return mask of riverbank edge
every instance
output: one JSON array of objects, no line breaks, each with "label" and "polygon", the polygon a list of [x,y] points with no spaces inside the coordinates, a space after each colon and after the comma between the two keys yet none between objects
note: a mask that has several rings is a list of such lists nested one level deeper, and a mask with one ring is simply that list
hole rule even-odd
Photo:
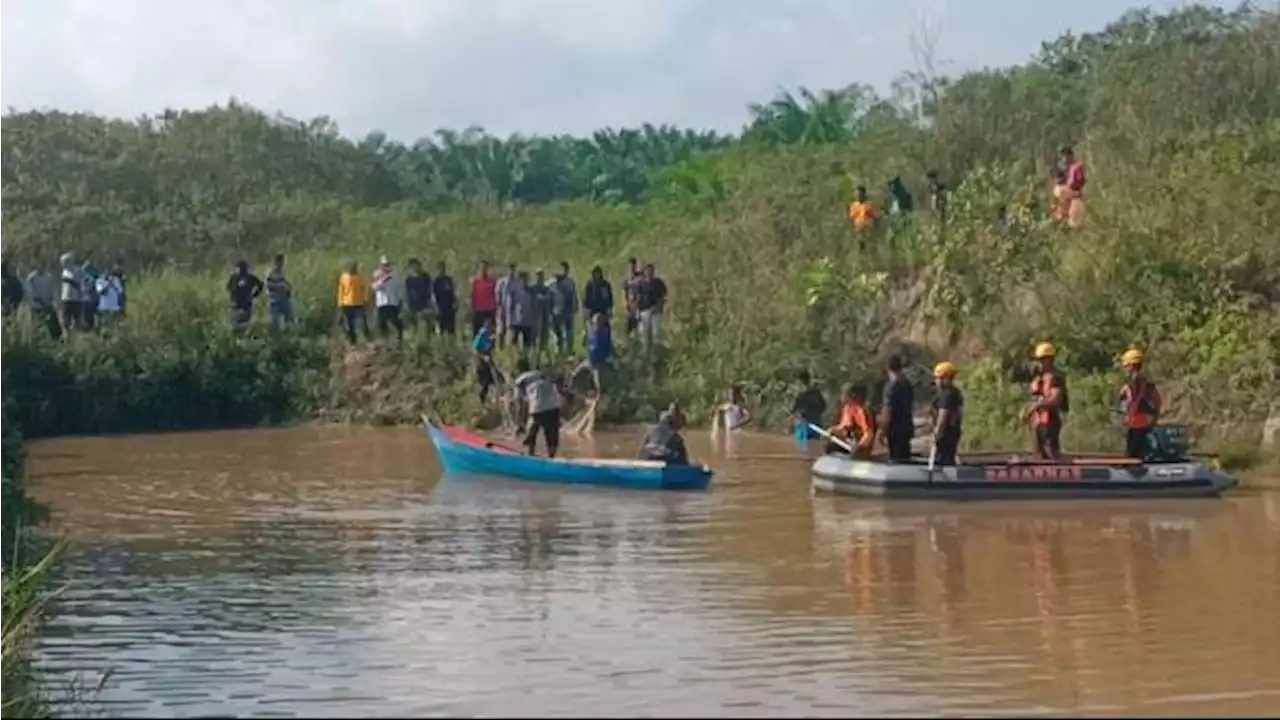
[{"label": "riverbank edge", "polygon": [[26,449],[28,443],[13,423],[6,419],[3,423],[3,561],[4,583],[1,591],[3,612],[3,714],[7,717],[40,718],[53,717],[56,704],[48,692],[49,685],[32,661],[32,646],[47,622],[51,612],[51,604],[58,593],[53,581],[64,545],[46,526],[47,508],[27,494]]}]

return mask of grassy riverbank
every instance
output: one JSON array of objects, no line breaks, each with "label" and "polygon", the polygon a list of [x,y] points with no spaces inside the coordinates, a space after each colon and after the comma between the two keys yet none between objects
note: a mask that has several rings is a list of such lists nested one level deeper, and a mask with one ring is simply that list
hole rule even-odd
[{"label": "grassy riverbank", "polygon": [[[645,166],[644,191],[533,193],[529,177],[555,186],[556,169],[522,154],[517,174],[435,154],[450,192],[426,200],[406,191],[417,165],[364,143],[326,156],[341,139],[291,138],[340,166],[357,189],[307,182],[338,171],[296,166],[297,148],[270,139],[290,128],[238,107],[154,123],[146,130],[86,116],[23,115],[5,142],[6,246],[19,260],[50,252],[49,238],[75,238],[70,248],[105,258],[169,259],[132,274],[128,320],[108,332],[52,343],[21,323],[4,330],[4,393],[16,400],[20,425],[32,435],[239,425],[312,418],[411,423],[426,409],[463,422],[480,416],[464,345],[427,337],[349,355],[333,331],[332,286],[344,261],[357,258],[367,274],[379,254],[448,262],[460,290],[480,259],[547,268],[568,260],[581,286],[591,265],[602,264],[616,289],[628,255],[655,262],[671,291],[662,352],[645,361],[624,342],[604,421],[649,421],[671,399],[681,400],[697,422],[728,383],[742,381],[766,425],[784,424],[795,371],[808,367],[831,390],[849,379],[874,389],[885,356],[904,353],[921,383],[936,358],[955,359],[967,397],[966,445],[1026,445],[1016,411],[1025,400],[1026,360],[1035,340],[1058,344],[1073,390],[1068,440],[1075,448],[1119,447],[1110,412],[1119,380],[1115,359],[1129,345],[1145,347],[1174,419],[1192,424],[1210,448],[1247,458],[1256,453],[1280,365],[1280,247],[1274,236],[1280,213],[1280,28],[1274,14],[1187,9],[1164,17],[1131,15],[1098,35],[1059,38],[1026,66],[946,78],[908,78],[912,93],[880,99],[861,88],[759,106],[742,137]],[[272,342],[260,325],[245,338],[227,331],[222,266],[242,255],[260,264],[277,249],[287,252],[301,323],[287,338]],[[1044,179],[1058,144],[1073,143],[1089,168],[1087,224],[1070,232],[1047,221]],[[877,189],[900,174],[918,198],[915,217],[889,218],[874,232],[855,236],[843,215],[853,183]],[[952,187],[946,226],[924,210],[923,173],[937,167]],[[241,158],[209,155],[201,140],[229,137]],[[1008,228],[993,222],[1001,206],[1008,208]],[[482,144],[451,149],[462,160]],[[520,192],[501,189],[518,175]]]},{"label": "grassy riverbank", "polygon": [[45,538],[34,532],[45,518],[45,509],[26,494],[24,483],[24,440],[6,411],[3,423],[3,496],[0,502],[4,514],[0,529],[3,539],[3,589],[0,595],[0,622],[3,648],[0,652],[0,669],[4,690],[4,699],[0,709],[5,717],[37,718],[50,716],[51,711],[49,700],[30,664],[29,657],[32,642],[44,621],[50,597],[50,577],[57,554],[56,548],[50,548]]}]

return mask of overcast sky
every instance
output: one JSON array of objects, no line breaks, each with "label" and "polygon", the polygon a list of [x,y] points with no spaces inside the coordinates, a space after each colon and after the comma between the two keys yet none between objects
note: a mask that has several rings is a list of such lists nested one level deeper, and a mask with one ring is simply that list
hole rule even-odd
[{"label": "overcast sky", "polygon": [[[378,129],[407,142],[441,128],[478,124],[492,132],[587,132],[597,127],[635,125],[646,121],[736,132],[746,120],[746,104],[771,99],[779,87],[829,88],[860,81],[886,90],[895,76],[913,67],[910,37],[926,24],[939,31],[937,53],[950,70],[1024,62],[1046,40],[1068,29],[1096,31],[1133,4],[1118,0],[634,0],[3,0],[0,22],[0,100],[7,109],[55,108],[131,117],[174,107],[202,107],[234,97],[261,108],[298,117],[331,116],[349,136]],[[1152,5],[1165,9],[1179,3],[1160,0]]]}]

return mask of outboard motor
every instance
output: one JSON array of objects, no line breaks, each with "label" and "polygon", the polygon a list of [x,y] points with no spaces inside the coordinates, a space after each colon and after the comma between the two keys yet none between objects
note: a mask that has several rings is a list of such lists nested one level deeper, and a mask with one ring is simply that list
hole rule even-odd
[{"label": "outboard motor", "polygon": [[1185,425],[1165,425],[1161,424],[1154,427],[1149,435],[1149,447],[1144,460],[1148,462],[1177,462],[1187,460],[1190,447],[1189,434]]}]

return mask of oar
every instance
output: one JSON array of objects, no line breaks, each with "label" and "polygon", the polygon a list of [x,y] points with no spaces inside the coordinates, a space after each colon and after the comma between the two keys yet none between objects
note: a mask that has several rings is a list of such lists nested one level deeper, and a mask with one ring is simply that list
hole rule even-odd
[{"label": "oar", "polygon": [[851,455],[855,454],[855,449],[842,439],[836,437],[822,428],[812,423],[808,423],[809,428],[838,446],[844,449]]}]

